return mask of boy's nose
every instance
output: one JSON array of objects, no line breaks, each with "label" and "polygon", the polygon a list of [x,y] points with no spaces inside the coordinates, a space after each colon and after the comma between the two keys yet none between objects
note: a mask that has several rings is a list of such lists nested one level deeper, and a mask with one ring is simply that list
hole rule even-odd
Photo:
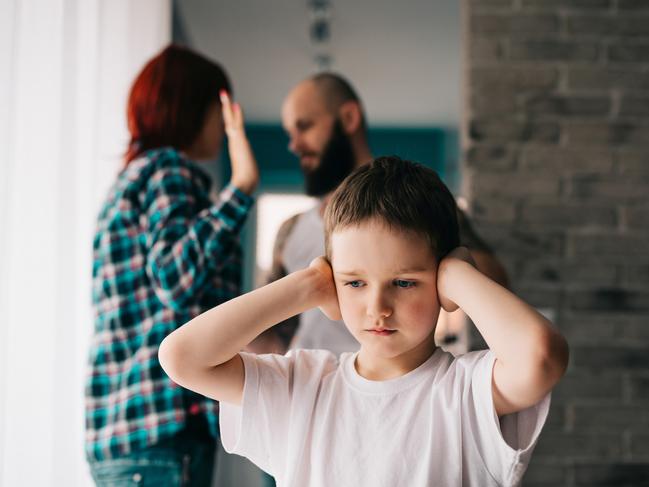
[{"label": "boy's nose", "polygon": [[373,296],[368,304],[367,309],[367,315],[371,318],[377,320],[389,317],[392,313],[392,308],[389,304],[384,297],[379,295],[380,296]]}]

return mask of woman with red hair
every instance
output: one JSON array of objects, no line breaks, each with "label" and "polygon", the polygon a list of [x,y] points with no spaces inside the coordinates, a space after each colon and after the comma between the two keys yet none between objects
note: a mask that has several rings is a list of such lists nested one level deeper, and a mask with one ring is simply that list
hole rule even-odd
[{"label": "woman with red hair", "polygon": [[[176,328],[202,312],[240,294],[241,252],[237,237],[253,202],[251,195],[259,181],[258,169],[244,131],[241,108],[229,99],[230,84],[221,66],[186,48],[170,45],[145,65],[132,86],[128,102],[127,117],[131,138],[125,157],[125,165],[110,190],[99,216],[94,242],[93,293],[95,324],[90,354],[90,371],[86,386],[86,453],[96,485],[122,485],[143,482],[147,485],[210,485],[218,430],[218,404],[173,383],[160,368],[157,349],[164,338]],[[215,158],[220,151],[225,133],[227,137],[233,176],[214,203],[209,197],[210,180],[198,162]]]}]

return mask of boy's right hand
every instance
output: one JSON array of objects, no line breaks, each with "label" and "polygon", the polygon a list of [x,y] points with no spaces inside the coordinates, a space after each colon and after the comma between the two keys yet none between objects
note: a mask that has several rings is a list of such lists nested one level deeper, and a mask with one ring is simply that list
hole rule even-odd
[{"label": "boy's right hand", "polygon": [[225,132],[228,138],[228,146],[232,169],[231,183],[243,192],[250,195],[254,192],[259,180],[259,172],[255,158],[246,136],[243,120],[243,114],[240,105],[231,101],[227,91],[221,91],[220,96]]},{"label": "boy's right hand", "polygon": [[315,259],[310,263],[309,268],[314,271],[314,275],[317,277],[316,284],[317,301],[319,304],[319,309],[331,320],[337,321],[342,319],[342,317],[338,301],[337,294],[331,267],[328,261],[323,255]]}]

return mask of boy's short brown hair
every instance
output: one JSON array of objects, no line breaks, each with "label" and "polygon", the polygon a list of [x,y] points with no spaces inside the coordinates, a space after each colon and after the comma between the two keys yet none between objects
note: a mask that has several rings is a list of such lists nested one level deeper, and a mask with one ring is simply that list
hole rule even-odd
[{"label": "boy's short brown hair", "polygon": [[334,193],[325,211],[325,243],[326,255],[331,258],[330,236],[335,230],[359,224],[369,220],[378,219],[392,228],[420,235],[426,239],[438,261],[459,245],[459,234],[455,199],[435,171],[422,165],[393,156],[384,156],[358,168],[346,178]]}]

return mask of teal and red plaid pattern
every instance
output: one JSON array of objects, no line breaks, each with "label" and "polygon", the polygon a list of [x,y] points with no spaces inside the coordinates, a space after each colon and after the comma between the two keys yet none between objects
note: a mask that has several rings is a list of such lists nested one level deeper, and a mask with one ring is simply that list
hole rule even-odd
[{"label": "teal and red plaid pattern", "polygon": [[89,459],[102,460],[117,457],[154,444],[182,429],[188,414],[204,413],[213,435],[217,434],[218,403],[173,384],[158,363],[158,346],[168,334],[200,313],[240,294],[241,254],[238,235],[254,200],[229,184],[221,193],[216,204],[208,198],[210,179],[197,165],[183,158],[177,151],[168,148],[151,151],[125,168],[112,188],[98,218],[98,227],[94,238],[93,299],[95,324],[89,360],[90,368],[86,384],[86,452]]}]

